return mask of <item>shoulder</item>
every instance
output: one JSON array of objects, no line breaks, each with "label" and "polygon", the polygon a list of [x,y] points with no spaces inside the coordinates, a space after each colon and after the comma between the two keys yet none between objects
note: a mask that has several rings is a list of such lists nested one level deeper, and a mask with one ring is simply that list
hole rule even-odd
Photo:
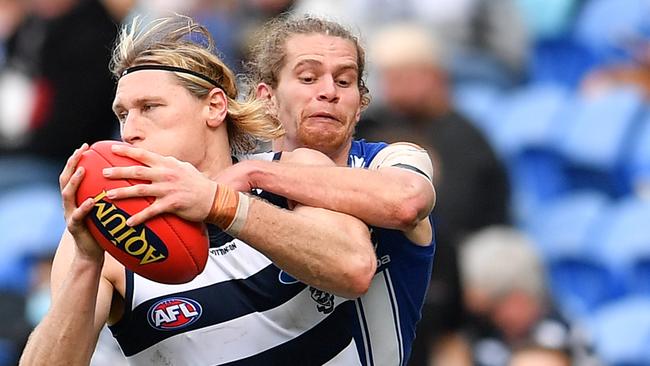
[{"label": "shoulder", "polygon": [[379,151],[389,145],[387,142],[379,141],[367,141],[364,139],[356,139],[358,140],[353,140],[350,149],[350,155],[363,156],[369,157],[375,155]]},{"label": "shoulder", "polygon": [[367,168],[369,163],[374,159],[378,152],[385,148],[388,144],[385,142],[369,142],[363,139],[358,140],[353,140],[348,155],[348,165],[355,168]]},{"label": "shoulder", "polygon": [[369,166],[370,169],[378,169],[386,167],[396,167],[410,169],[425,176],[431,182],[433,174],[433,165],[428,152],[423,148],[416,144],[407,142],[397,142],[385,146],[378,152],[372,160]]}]

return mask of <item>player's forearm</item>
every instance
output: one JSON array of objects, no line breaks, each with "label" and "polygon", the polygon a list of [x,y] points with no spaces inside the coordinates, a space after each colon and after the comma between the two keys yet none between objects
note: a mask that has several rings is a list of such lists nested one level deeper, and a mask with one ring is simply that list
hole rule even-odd
[{"label": "player's forearm", "polygon": [[319,220],[299,212],[280,209],[265,202],[255,199],[251,201],[246,222],[238,237],[248,243],[267,256],[279,267],[301,281],[322,290],[348,298],[355,298],[366,292],[376,268],[376,259],[367,229],[358,221],[359,225],[345,225],[345,221],[333,220]]},{"label": "player's forearm", "polygon": [[255,185],[262,189],[280,195],[309,206],[320,207],[352,215],[373,226],[403,230],[411,229],[429,214],[435,201],[435,194],[431,184],[414,173],[396,168],[389,168],[378,171],[340,167],[326,167],[296,166],[271,162],[254,162],[255,167],[250,174]]},{"label": "player's forearm", "polygon": [[92,355],[98,334],[95,329],[95,307],[102,265],[92,261],[74,260],[70,267],[68,275],[52,302],[50,309],[48,313],[31,335],[22,355],[20,365],[87,365]]}]

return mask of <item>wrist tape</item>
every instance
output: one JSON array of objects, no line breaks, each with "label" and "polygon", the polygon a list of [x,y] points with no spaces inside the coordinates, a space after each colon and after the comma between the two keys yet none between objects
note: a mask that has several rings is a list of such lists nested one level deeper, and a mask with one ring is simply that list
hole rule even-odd
[{"label": "wrist tape", "polygon": [[217,185],[217,187],[211,209],[206,219],[206,222],[214,224],[221,228],[225,232],[233,236],[237,236],[240,232],[245,224],[248,212],[250,197],[240,192],[235,191],[229,187],[221,185]]}]

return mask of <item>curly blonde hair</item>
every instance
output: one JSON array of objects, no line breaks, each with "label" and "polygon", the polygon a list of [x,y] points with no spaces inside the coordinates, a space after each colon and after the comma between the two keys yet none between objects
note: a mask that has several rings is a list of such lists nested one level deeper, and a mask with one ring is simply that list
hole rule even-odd
[{"label": "curly blonde hair", "polygon": [[[176,14],[159,18],[146,22],[140,17],[135,17],[129,25],[123,26],[113,51],[110,70],[118,80],[128,68],[140,65],[162,65],[183,68],[202,75],[215,81],[228,97],[228,109],[226,120],[231,150],[235,153],[245,153],[253,150],[258,140],[271,140],[282,136],[284,132],[279,121],[268,113],[265,103],[250,96],[244,101],[237,101],[238,91],[235,75],[215,53],[216,49],[213,38],[205,27],[197,23],[191,17]],[[188,73],[174,72],[176,78],[191,94],[198,98],[205,98],[215,86],[207,80]]]}]

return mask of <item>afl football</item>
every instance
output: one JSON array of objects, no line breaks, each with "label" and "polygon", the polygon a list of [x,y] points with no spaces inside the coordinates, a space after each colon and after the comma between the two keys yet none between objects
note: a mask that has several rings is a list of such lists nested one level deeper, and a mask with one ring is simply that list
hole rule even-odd
[{"label": "afl football", "polygon": [[105,193],[111,189],[146,183],[148,182],[128,179],[107,179],[102,174],[102,169],[109,167],[118,167],[143,165],[138,161],[111,153],[112,144],[122,144],[117,141],[101,141],[91,145],[89,149],[82,154],[79,164],[87,170],[77,192],[76,199],[78,205],[91,196],[94,200],[94,207],[86,218],[86,223],[92,235],[105,250],[128,269],[144,277],[157,282],[169,284],[178,284],[188,282],[202,272],[206,264],[209,246],[206,229],[203,223],[190,222],[172,214],[161,214],[139,225],[132,227],[126,226],[126,220],[154,202],[154,197],[139,197],[116,200],[110,200]]}]

